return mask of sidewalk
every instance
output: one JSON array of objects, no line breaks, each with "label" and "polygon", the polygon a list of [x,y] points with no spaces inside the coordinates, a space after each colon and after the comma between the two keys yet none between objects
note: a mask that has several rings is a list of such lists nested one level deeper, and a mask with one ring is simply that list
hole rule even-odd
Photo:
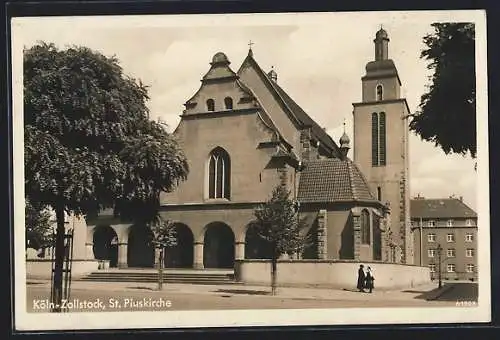
[{"label": "sidewalk", "polygon": [[[111,282],[75,281],[71,284],[71,290],[79,290],[126,291],[135,292],[142,291],[148,294],[182,293],[183,294],[207,294],[225,296],[267,296],[270,298],[338,300],[363,301],[385,300],[410,301],[415,299],[430,300],[434,300],[452,286],[444,285],[442,289],[438,290],[435,283],[420,286],[405,290],[379,291],[375,290],[371,293],[362,293],[350,288],[342,290],[338,289],[306,288],[279,287],[275,296],[270,296],[271,288],[267,286],[256,286],[235,284],[215,285],[205,285],[170,283],[164,283],[162,292],[157,290],[157,283]],[[50,282],[46,280],[28,280],[28,287],[50,287]]]}]

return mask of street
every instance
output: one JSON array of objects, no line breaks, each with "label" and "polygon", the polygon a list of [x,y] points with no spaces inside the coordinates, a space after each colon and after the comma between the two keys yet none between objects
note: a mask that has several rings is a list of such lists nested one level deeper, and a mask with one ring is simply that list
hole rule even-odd
[{"label": "street", "polygon": [[[70,312],[123,311],[155,311],[178,310],[210,310],[233,309],[290,309],[313,308],[393,307],[449,307],[456,306],[457,301],[472,301],[477,300],[477,284],[471,283],[454,283],[452,289],[447,289],[438,299],[428,302],[426,292],[416,291],[360,293],[347,291],[334,291],[314,289],[285,289],[277,296],[270,296],[268,287],[261,287],[257,289],[246,289],[239,287],[216,286],[209,288],[190,285],[169,285],[162,291],[155,290],[154,286],[127,287],[114,289],[110,286],[101,285],[102,289],[97,286],[78,284],[72,289],[70,299],[61,307],[66,311]],[[49,300],[50,296],[50,288],[46,285],[27,285],[27,312],[50,312]],[[294,296],[294,292],[299,292]]]}]

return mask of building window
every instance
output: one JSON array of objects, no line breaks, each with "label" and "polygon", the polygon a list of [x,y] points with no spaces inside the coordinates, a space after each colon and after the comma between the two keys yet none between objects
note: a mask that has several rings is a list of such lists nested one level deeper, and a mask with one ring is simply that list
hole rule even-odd
[{"label": "building window", "polygon": [[435,273],[436,271],[436,265],[434,264],[429,264],[430,271],[431,273]]},{"label": "building window", "polygon": [[435,242],[436,240],[436,234],[428,234],[427,238],[428,240],[428,242]]},{"label": "building window", "polygon": [[455,235],[453,234],[447,234],[447,242],[455,242]]},{"label": "building window", "polygon": [[447,223],[447,227],[452,227],[453,225],[453,220],[448,220]]},{"label": "building window", "polygon": [[209,172],[208,176],[209,184],[209,198],[223,198],[230,199],[230,159],[228,153],[222,148],[218,147],[211,152],[209,160]]},{"label": "building window", "polygon": [[376,95],[377,101],[382,101],[383,99],[383,86],[380,84],[379,83],[376,87]]},{"label": "building window", "polygon": [[372,113],[372,166],[386,166],[386,115],[384,111],[380,113]]},{"label": "building window", "polygon": [[212,99],[208,99],[206,102],[207,107],[207,111],[214,111],[215,109],[215,101]]},{"label": "building window", "polygon": [[450,273],[454,273],[455,271],[455,264],[447,264],[447,272]]},{"label": "building window", "polygon": [[432,220],[430,221],[427,222],[428,227],[435,227],[435,221]]},{"label": "building window", "polygon": [[233,108],[233,101],[231,97],[227,97],[224,99],[225,107],[228,110],[232,110]]},{"label": "building window", "polygon": [[455,253],[456,255],[455,249],[447,249],[447,257],[455,257]]},{"label": "building window", "polygon": [[366,209],[361,212],[361,220],[360,218],[361,226],[361,240],[362,244],[370,244],[370,215],[369,213]]},{"label": "building window", "polygon": [[473,273],[475,269],[475,268],[474,264],[468,264],[467,263],[466,270],[469,273]]},{"label": "building window", "polygon": [[474,249],[470,248],[469,248],[467,249],[466,250],[466,257],[473,257],[474,255]]},{"label": "building window", "polygon": [[471,219],[467,219],[466,222],[466,226],[472,226],[473,225],[473,221]]},{"label": "building window", "polygon": [[435,249],[429,249],[428,252],[428,257],[432,258],[435,257],[435,251],[436,253]]},{"label": "building window", "polygon": [[465,239],[466,242],[472,242],[473,240],[473,235],[472,233],[468,233],[464,236],[466,236]]}]

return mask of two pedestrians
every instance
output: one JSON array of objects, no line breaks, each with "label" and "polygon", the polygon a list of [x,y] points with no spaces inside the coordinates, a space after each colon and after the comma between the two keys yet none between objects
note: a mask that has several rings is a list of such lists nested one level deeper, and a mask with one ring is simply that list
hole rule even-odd
[{"label": "two pedestrians", "polygon": [[374,286],[374,278],[373,273],[370,267],[368,267],[366,272],[365,274],[364,266],[365,265],[361,264],[358,270],[358,272],[357,289],[361,292],[365,292],[365,288],[366,290],[367,288],[369,293],[372,293]]}]

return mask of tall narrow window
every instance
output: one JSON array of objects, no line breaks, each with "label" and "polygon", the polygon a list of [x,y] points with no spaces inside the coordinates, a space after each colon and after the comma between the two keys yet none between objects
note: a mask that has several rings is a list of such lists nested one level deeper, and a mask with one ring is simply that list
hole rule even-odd
[{"label": "tall narrow window", "polygon": [[376,86],[376,95],[377,101],[382,101],[383,99],[383,89],[382,84],[381,86],[380,84]]},{"label": "tall narrow window", "polygon": [[372,165],[374,166],[378,166],[379,164],[379,147],[378,120],[378,113],[372,113]]},{"label": "tall narrow window", "polygon": [[372,113],[372,166],[386,166],[386,115],[384,111],[380,113]]},{"label": "tall narrow window", "polygon": [[227,97],[224,99],[225,107],[228,110],[232,110],[233,108],[233,101],[231,97]]},{"label": "tall narrow window", "polygon": [[385,112],[381,112],[379,115],[379,142],[380,164],[378,165],[385,166],[386,164],[386,116]]},{"label": "tall narrow window", "polygon": [[206,102],[207,107],[207,111],[214,111],[215,109],[215,103],[213,99],[208,99]]},{"label": "tall narrow window", "polygon": [[370,237],[371,239],[370,230],[370,215],[368,211],[367,210],[363,210],[360,217],[361,227],[361,240],[362,244],[370,244]]},{"label": "tall narrow window", "polygon": [[209,162],[208,180],[209,198],[223,198],[230,199],[230,159],[228,153],[222,148],[218,147],[211,152]]}]

